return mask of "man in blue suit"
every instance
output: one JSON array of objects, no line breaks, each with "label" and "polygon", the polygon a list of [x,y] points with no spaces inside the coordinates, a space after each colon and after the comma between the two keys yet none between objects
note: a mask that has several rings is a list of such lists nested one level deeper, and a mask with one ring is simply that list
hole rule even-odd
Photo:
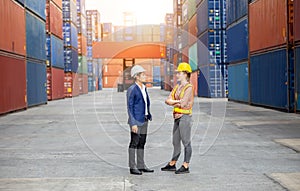
[{"label": "man in blue suit", "polygon": [[[145,85],[143,84],[146,80],[145,69],[139,65],[135,65],[131,70],[131,76],[135,79],[135,83],[128,88],[127,93],[127,103],[128,121],[131,131],[131,140],[129,146],[129,163],[130,173],[136,175],[142,175],[143,172],[153,172],[155,171],[150,169],[145,165],[144,158],[144,147],[146,142],[148,123],[149,120],[153,120],[150,111],[150,100]],[[136,159],[136,154],[137,156],[137,162]]]}]

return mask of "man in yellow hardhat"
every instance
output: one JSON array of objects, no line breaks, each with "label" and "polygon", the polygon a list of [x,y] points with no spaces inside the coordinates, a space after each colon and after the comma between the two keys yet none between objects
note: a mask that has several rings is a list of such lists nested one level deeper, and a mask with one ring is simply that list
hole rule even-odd
[{"label": "man in yellow hardhat", "polygon": [[[190,77],[192,70],[188,63],[183,62],[178,65],[176,72],[176,76],[179,83],[175,86],[165,102],[166,104],[174,107],[173,112],[174,121],[173,132],[173,155],[171,161],[164,167],[160,169],[163,171],[175,171],[176,174],[180,174],[189,173],[189,165],[192,153],[191,140],[192,115],[192,110],[194,99],[193,87],[190,83]],[[184,146],[184,163],[180,168],[176,170],[176,163],[180,155],[181,151],[181,141]]]}]

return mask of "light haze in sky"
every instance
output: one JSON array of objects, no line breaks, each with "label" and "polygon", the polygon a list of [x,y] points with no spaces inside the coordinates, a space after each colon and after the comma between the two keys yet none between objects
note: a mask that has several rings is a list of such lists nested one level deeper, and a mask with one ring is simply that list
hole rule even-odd
[{"label": "light haze in sky", "polygon": [[133,12],[136,16],[137,21],[136,21],[138,25],[147,24],[157,24],[164,23],[164,18],[166,13],[173,13],[173,0],[86,0],[86,10],[91,9],[96,9],[100,12],[101,16],[101,22],[111,22],[115,25],[123,25],[124,21],[123,20],[123,12]]}]

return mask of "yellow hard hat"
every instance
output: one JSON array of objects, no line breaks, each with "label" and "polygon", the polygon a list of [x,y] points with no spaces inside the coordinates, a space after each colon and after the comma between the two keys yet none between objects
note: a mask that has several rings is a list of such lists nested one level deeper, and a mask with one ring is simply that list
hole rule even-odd
[{"label": "yellow hard hat", "polygon": [[189,64],[185,62],[183,62],[179,64],[177,70],[175,71],[180,72],[185,72],[192,73],[192,70]]}]

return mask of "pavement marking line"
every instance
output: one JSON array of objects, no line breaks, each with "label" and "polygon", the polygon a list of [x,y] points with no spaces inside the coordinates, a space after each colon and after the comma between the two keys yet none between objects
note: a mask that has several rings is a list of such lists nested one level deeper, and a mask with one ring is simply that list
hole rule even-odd
[{"label": "pavement marking line", "polygon": [[275,139],[274,142],[281,144],[296,151],[296,152],[300,152],[300,138],[298,139]]},{"label": "pavement marking line", "polygon": [[[285,121],[273,120],[271,121],[231,121],[235,124],[240,127],[241,126],[249,126],[264,125],[280,125],[280,124],[284,125],[292,123],[289,121]],[[299,122],[296,123],[299,124],[300,124],[300,120]]]},{"label": "pavement marking line", "polygon": [[300,191],[300,172],[296,173],[273,173],[270,175],[268,175],[270,178],[277,182],[282,186],[290,191]]},{"label": "pavement marking line", "polygon": [[35,191],[43,190],[44,191],[58,191],[62,190],[67,191],[79,190],[77,191],[96,190],[94,191],[103,190],[128,190],[132,185],[123,177],[69,177],[47,178],[0,178],[0,190],[7,190],[22,191],[26,190]]}]

